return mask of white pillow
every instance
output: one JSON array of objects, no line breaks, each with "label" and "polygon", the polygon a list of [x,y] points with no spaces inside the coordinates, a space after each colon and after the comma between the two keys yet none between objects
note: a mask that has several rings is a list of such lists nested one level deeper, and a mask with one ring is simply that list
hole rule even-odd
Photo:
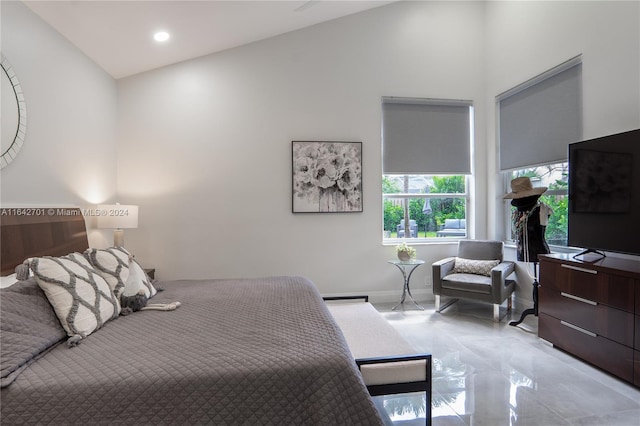
[{"label": "white pillow", "polygon": [[16,273],[6,276],[0,277],[0,288],[6,288],[12,285],[18,281],[16,277]]},{"label": "white pillow", "polygon": [[61,324],[69,336],[76,337],[85,337],[106,323],[120,314],[120,303],[107,283],[91,266],[87,259],[81,253],[72,253],[63,257],[49,257],[33,258],[28,261],[38,284],[42,289],[53,307]]},{"label": "white pillow", "polygon": [[129,254],[124,248],[118,247],[112,247],[105,249],[100,249],[90,248],[85,251],[84,254],[99,275],[104,278],[114,293],[119,296],[124,288],[127,279],[129,275]]},{"label": "white pillow", "polygon": [[89,249],[85,251],[85,255],[96,270],[107,282],[118,298],[122,293],[126,296],[136,295],[141,288],[147,298],[153,297],[157,292],[153,285],[141,266],[134,260],[128,260],[134,256],[123,247],[112,247],[105,249]]},{"label": "white pillow", "polygon": [[466,273],[479,275],[490,276],[491,270],[501,262],[498,260],[475,260],[456,257],[455,262],[453,273]]},{"label": "white pillow", "polygon": [[[130,295],[137,294],[137,290],[143,289],[145,295],[149,298],[153,297],[157,292],[151,281],[138,262],[133,258],[129,264],[129,273],[131,277],[126,280],[125,285],[125,294]],[[126,249],[121,249],[128,253]]]},{"label": "white pillow", "polygon": [[148,278],[142,267],[134,260],[132,259],[129,265],[129,276],[125,284],[123,294],[121,295],[129,297],[142,293],[148,298],[150,298],[155,295],[157,291]]}]

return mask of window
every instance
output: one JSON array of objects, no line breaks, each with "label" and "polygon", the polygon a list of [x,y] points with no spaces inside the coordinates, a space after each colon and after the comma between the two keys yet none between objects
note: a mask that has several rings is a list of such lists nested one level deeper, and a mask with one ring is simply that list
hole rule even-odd
[{"label": "window", "polygon": [[[582,139],[582,67],[581,56],[577,56],[519,85],[496,97],[499,117],[498,133],[500,150],[500,168],[509,179],[505,179],[505,193],[510,192],[510,180],[516,177],[525,176],[530,177],[534,186],[544,186],[549,189],[539,199],[554,210],[546,229],[546,239],[550,245],[567,246],[568,208],[568,175],[567,148],[568,144]],[[509,212],[506,216],[507,241],[514,239],[511,221],[512,208],[509,203],[504,203]]]},{"label": "window", "polygon": [[468,196],[467,186],[467,177],[463,175],[446,176],[426,175],[383,175],[384,239],[425,238],[463,238],[467,236],[466,216]]},{"label": "window", "polygon": [[[508,180],[506,193],[511,191],[509,184],[512,178],[528,176],[530,178],[534,187],[546,187],[549,189],[540,197],[540,201],[546,204],[552,208],[553,212],[549,219],[545,235],[548,244],[556,246],[567,246],[568,204],[568,163],[564,162],[512,171]],[[511,241],[515,240],[513,225],[510,219],[508,236]],[[507,203],[509,210],[508,218],[511,219],[511,213],[514,208]]]},{"label": "window", "polygon": [[382,99],[383,196],[383,239],[442,238],[459,238],[468,236],[466,215],[468,200],[468,176],[471,171],[471,151],[473,120],[473,109],[471,101],[386,97]]}]

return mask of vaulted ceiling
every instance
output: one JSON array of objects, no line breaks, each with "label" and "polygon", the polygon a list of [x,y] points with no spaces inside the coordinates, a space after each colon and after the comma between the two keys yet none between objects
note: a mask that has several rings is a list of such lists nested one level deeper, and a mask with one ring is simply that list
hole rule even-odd
[{"label": "vaulted ceiling", "polygon": [[[24,0],[27,6],[116,79],[249,43],[387,4],[393,1],[371,0],[246,1],[242,0],[226,1],[201,0],[197,1],[176,0],[170,1],[64,0],[36,1]],[[153,34],[163,30],[170,34],[169,40],[163,43],[154,42]]]}]

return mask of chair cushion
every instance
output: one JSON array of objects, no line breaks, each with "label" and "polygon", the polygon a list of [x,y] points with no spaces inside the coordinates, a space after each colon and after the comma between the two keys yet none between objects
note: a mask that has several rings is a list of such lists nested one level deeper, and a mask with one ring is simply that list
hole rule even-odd
[{"label": "chair cushion", "polygon": [[445,223],[444,224],[443,229],[460,229],[460,219],[445,219]]},{"label": "chair cushion", "polygon": [[499,264],[501,260],[481,260],[467,259],[459,257],[456,257],[453,271],[456,273],[465,273],[489,276],[491,275],[491,270]]},{"label": "chair cushion", "polygon": [[448,289],[487,294],[491,294],[491,278],[486,276],[474,274],[462,273],[453,273],[442,278],[442,287]]}]

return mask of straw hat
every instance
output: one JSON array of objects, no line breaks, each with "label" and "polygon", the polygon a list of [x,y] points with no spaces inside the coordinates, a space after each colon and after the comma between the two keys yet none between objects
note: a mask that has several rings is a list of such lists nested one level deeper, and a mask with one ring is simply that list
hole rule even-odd
[{"label": "straw hat", "polygon": [[506,194],[503,198],[506,199],[518,199],[527,197],[535,195],[540,195],[546,191],[548,187],[538,187],[534,188],[529,177],[519,177],[511,180],[511,186],[512,192]]}]

